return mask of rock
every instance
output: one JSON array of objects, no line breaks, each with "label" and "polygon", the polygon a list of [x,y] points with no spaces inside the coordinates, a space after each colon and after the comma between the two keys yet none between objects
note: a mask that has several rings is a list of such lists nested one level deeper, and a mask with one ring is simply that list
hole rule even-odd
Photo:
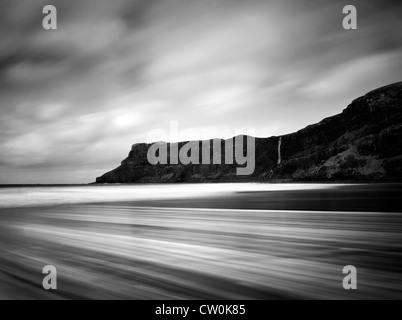
[{"label": "rock", "polygon": [[175,173],[168,173],[170,174],[163,175],[161,178],[161,180],[165,182],[171,180],[173,178],[174,174]]},{"label": "rock", "polygon": [[205,182],[205,180],[206,180],[204,176],[200,174],[194,174],[196,175],[192,175],[188,180],[188,182],[192,183],[199,182]]},{"label": "rock", "polygon": [[[317,124],[311,125],[294,133],[279,137],[255,138],[256,164],[254,173],[249,176],[236,176],[237,164],[181,165],[152,165],[148,163],[147,152],[151,144],[135,144],[126,159],[122,161],[121,166],[96,179],[96,183],[179,182],[233,182],[256,181],[326,181],[349,180],[355,181],[368,180],[382,181],[387,180],[402,180],[402,82],[374,90],[355,100],[340,114],[325,119]],[[183,146],[186,142],[180,142],[179,147]],[[221,155],[224,160],[224,146]]]}]

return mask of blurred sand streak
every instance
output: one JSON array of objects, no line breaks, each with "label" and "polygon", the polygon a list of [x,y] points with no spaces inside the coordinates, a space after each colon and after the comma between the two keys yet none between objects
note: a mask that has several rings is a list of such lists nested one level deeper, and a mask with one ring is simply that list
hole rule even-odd
[{"label": "blurred sand streak", "polygon": [[[259,299],[310,298],[315,299],[400,298],[402,293],[402,217],[400,213],[324,211],[264,210],[152,207],[103,204],[82,204],[39,208],[2,210],[0,231],[2,241],[0,263],[0,298],[79,299]],[[56,265],[58,272],[58,291],[46,292],[41,287],[43,267],[49,264]],[[347,291],[342,288],[343,266],[352,264],[358,268],[358,290]]]}]

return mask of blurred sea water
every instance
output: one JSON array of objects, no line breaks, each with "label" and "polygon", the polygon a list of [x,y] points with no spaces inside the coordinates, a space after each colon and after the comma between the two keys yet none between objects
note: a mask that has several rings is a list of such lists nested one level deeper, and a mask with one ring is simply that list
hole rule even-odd
[{"label": "blurred sea water", "polygon": [[[397,184],[202,184],[180,185],[125,185],[42,187],[0,187],[0,299],[293,299],[380,299],[399,298],[402,293],[402,219],[400,203],[402,186]],[[58,291],[45,291],[42,287],[42,268],[47,265],[54,265],[58,272]],[[344,290],[342,268],[347,265],[354,265],[358,271],[358,290]]]},{"label": "blurred sea water", "polygon": [[341,186],[333,184],[322,185],[314,184],[256,184],[251,183],[239,184],[234,183],[232,184],[166,184],[160,185],[156,184],[134,185],[104,185],[82,186],[38,186],[14,187],[0,188],[0,207],[48,206],[49,205],[89,203],[116,202],[126,201],[178,199],[207,197],[223,195],[229,195],[238,192],[267,191],[315,190],[316,189],[332,189]]}]

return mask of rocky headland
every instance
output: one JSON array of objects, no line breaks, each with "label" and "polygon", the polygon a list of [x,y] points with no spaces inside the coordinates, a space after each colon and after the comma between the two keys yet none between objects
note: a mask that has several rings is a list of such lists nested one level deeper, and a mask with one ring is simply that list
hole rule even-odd
[{"label": "rocky headland", "polygon": [[[355,100],[340,114],[330,117],[296,132],[278,137],[255,138],[255,172],[248,176],[236,175],[237,164],[207,164],[150,164],[147,158],[147,152],[152,144],[134,144],[127,158],[122,161],[120,166],[96,179],[96,183],[148,183],[211,182],[244,182],[311,181],[402,181],[402,81],[374,90]],[[225,156],[225,141],[221,140],[222,160]],[[187,143],[179,142],[179,148]]]}]

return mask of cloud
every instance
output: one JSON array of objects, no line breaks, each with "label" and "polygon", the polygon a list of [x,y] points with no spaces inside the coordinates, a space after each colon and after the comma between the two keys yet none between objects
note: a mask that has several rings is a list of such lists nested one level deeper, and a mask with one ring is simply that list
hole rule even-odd
[{"label": "cloud", "polygon": [[[378,54],[374,54],[370,56],[366,56],[340,64],[336,67],[325,71],[303,88],[300,90],[304,93],[317,96],[321,98],[330,97],[336,95],[347,94],[350,89],[354,87],[355,78],[359,77],[362,83],[368,82],[373,83],[372,75],[380,76],[380,78],[387,77],[387,75],[391,74],[393,69],[400,66],[399,58],[402,54],[402,49],[398,52]],[[373,87],[377,86],[381,86],[381,83],[372,84]],[[395,78],[395,82],[399,80],[396,76]]]},{"label": "cloud", "polygon": [[2,1],[0,6],[0,183],[89,182],[104,171],[116,167],[134,143],[145,141],[148,133],[154,129],[169,131],[170,121],[178,121],[184,138],[195,138],[191,131],[220,132],[224,129],[254,129],[260,137],[289,133],[341,111],[354,98],[377,87],[400,80],[402,43],[401,24],[402,3],[392,1],[354,1],[358,11],[358,30],[345,31],[342,27],[344,1],[323,2],[316,0],[289,1],[239,0],[52,0],[58,11],[58,31],[45,31],[42,27],[42,8],[47,2],[39,0]]}]

